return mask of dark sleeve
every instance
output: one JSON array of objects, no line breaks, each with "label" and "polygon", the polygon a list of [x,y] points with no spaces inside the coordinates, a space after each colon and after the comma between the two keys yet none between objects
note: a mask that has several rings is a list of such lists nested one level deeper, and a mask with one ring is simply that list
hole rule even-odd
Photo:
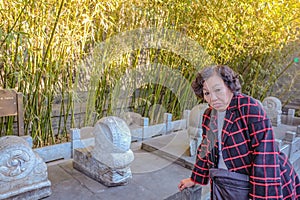
[{"label": "dark sleeve", "polygon": [[205,185],[209,182],[209,170],[208,163],[210,162],[208,158],[210,154],[208,150],[208,145],[209,141],[206,133],[208,128],[206,124],[208,124],[210,119],[210,109],[208,109],[204,112],[202,122],[202,129],[203,131],[202,136],[202,140],[197,150],[196,159],[192,173],[191,178],[194,182],[198,184]]},{"label": "dark sleeve", "polygon": [[206,135],[203,135],[203,138],[201,143],[197,151],[197,154],[196,161],[193,168],[191,178],[194,182],[198,184],[205,185],[208,183],[209,179],[208,157],[209,156],[205,155],[203,157],[204,152],[206,152],[207,148],[207,140]]}]

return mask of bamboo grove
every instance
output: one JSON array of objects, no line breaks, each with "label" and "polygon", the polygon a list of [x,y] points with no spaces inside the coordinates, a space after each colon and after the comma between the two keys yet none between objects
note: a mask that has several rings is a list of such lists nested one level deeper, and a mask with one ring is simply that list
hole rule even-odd
[{"label": "bamboo grove", "polygon": [[[140,0],[42,0],[38,1],[28,0],[0,0],[0,88],[12,88],[24,94],[24,109],[25,131],[33,137],[35,146],[43,146],[68,140],[68,131],[67,122],[74,127],[74,104],[78,102],[80,92],[87,92],[85,125],[92,125],[97,119],[114,113],[114,104],[125,80],[129,86],[137,80],[145,80],[149,74],[147,70],[142,74],[136,69],[140,66],[149,64],[159,71],[160,81],[175,78],[169,74],[176,71],[180,81],[169,82],[169,87],[159,82],[151,82],[140,84],[138,88],[133,87],[130,94],[131,100],[125,103],[129,110],[151,118],[151,124],[160,121],[158,113],[167,112],[172,113],[175,118],[181,118],[183,109],[191,109],[194,104],[188,103],[190,96],[183,88],[184,84],[190,83],[196,72],[205,65],[197,64],[198,54],[189,57],[184,54],[182,48],[159,48],[146,44],[141,49],[137,46],[126,49],[119,44],[112,49],[106,46],[106,51],[98,47],[116,36],[122,40],[122,35],[135,30],[173,30],[178,40],[190,41],[204,49],[212,63],[227,64],[240,73],[243,84],[243,92],[261,100],[268,95],[274,95],[288,102],[300,93],[293,85],[299,76],[298,63],[293,60],[299,55],[299,42],[300,2],[296,0],[283,1],[257,0]],[[87,60],[96,51],[104,51],[100,54],[108,59],[101,63],[100,69],[93,69],[93,64]],[[5,118],[0,121],[1,135],[13,134],[13,120]],[[60,104],[59,130],[54,131],[52,127],[53,107],[54,102]],[[171,89],[173,83],[180,91],[180,97]],[[129,76],[124,76],[128,71],[133,73]],[[131,39],[123,37],[125,43]],[[189,49],[191,45],[182,47]],[[133,46],[137,41],[131,41]]]}]

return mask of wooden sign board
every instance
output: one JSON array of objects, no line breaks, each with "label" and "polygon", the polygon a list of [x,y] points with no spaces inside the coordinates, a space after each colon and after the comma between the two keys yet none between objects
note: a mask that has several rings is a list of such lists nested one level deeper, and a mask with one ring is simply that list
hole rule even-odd
[{"label": "wooden sign board", "polygon": [[18,108],[17,101],[18,101],[17,96],[17,92],[13,90],[0,90],[0,117],[7,116],[13,116],[17,115]]}]

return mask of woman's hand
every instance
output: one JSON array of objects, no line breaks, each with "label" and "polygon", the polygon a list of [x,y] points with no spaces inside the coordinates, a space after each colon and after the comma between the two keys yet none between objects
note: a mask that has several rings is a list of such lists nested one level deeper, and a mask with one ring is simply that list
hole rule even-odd
[{"label": "woman's hand", "polygon": [[186,178],[186,179],[181,180],[178,186],[178,189],[181,191],[186,188],[194,186],[195,184],[190,178]]}]

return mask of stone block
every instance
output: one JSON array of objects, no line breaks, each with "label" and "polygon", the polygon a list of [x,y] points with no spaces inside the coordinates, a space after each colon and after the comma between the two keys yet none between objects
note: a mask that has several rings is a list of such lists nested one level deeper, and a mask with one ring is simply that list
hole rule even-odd
[{"label": "stone block", "polygon": [[44,161],[40,158],[38,154],[33,151],[27,142],[27,141],[20,137],[16,136],[7,136],[0,138],[0,199],[15,199],[19,200],[24,199],[40,199],[49,196],[51,193],[51,183],[48,179],[47,166]]},{"label": "stone block", "polygon": [[156,124],[158,125],[147,126],[149,127],[144,127],[143,132],[144,130],[143,134],[143,138],[144,140],[155,136],[162,135],[166,134],[166,130],[167,130],[166,124]]},{"label": "stone block", "polygon": [[187,128],[186,125],[187,124],[186,119],[183,119],[179,120],[173,121],[170,123],[172,128],[170,131],[172,132],[186,129]]},{"label": "stone block", "polygon": [[172,119],[172,114],[170,113],[164,113],[164,123],[166,123],[166,134],[171,133],[173,128]]},{"label": "stone block", "polygon": [[88,148],[79,149],[75,149],[74,152],[73,167],[81,172],[85,174],[89,177],[99,182],[108,187],[114,186],[127,185],[132,178],[132,176],[131,171],[129,166],[119,169],[114,169],[106,165],[95,158],[91,153],[93,149],[92,147],[88,147]]},{"label": "stone block", "polygon": [[300,137],[300,125],[298,125],[297,128],[296,133],[296,137]]},{"label": "stone block", "polygon": [[164,122],[167,123],[172,121],[172,114],[170,113],[164,113]]},{"label": "stone block", "polygon": [[295,109],[288,109],[287,124],[289,125],[293,125],[295,114]]},{"label": "stone block", "polygon": [[67,159],[71,158],[72,154],[72,146],[71,142],[67,142],[65,143],[57,144],[49,146],[39,148],[35,148],[34,151],[39,154],[39,155],[43,160],[44,162],[48,162],[61,159]]},{"label": "stone block", "polygon": [[70,130],[71,132],[71,140],[80,140],[81,136],[80,135],[80,129],[76,128]]},{"label": "stone block", "polygon": [[139,141],[143,140],[143,128],[138,128],[134,129],[130,129],[131,133],[131,140],[134,141]]},{"label": "stone block", "polygon": [[141,124],[140,122],[141,126],[149,126],[149,118],[145,117],[142,117],[141,120]]},{"label": "stone block", "polygon": [[95,143],[95,139],[93,133],[92,135],[93,127],[85,127],[81,129],[76,128],[72,129],[71,130],[71,155],[72,153],[71,157],[73,157],[74,153],[74,149],[79,148],[84,148],[89,146],[93,146]]},{"label": "stone block", "polygon": [[294,138],[295,140],[296,134],[296,133],[291,131],[287,131],[284,138],[285,141],[290,143],[293,142]]}]

